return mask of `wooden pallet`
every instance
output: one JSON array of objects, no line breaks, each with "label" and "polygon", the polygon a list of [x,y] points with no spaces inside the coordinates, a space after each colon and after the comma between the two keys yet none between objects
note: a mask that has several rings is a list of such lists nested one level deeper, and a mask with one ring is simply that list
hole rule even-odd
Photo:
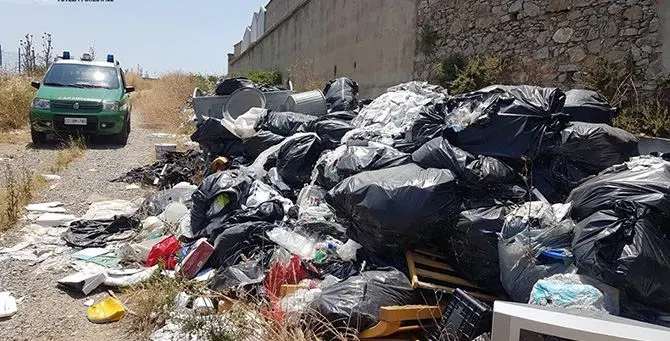
[{"label": "wooden pallet", "polygon": [[471,295],[485,302],[492,302],[503,297],[497,295],[487,291],[471,281],[461,278],[457,271],[449,265],[444,257],[432,251],[420,250],[406,251],[406,256],[412,287],[418,288],[442,291],[452,294],[456,287],[466,291]]},{"label": "wooden pallet", "polygon": [[[372,339],[385,338],[392,335],[409,334],[434,326],[436,322],[440,320],[441,316],[441,310],[439,306],[416,305],[410,305],[406,306],[385,306],[380,309],[379,318],[380,321],[376,325],[361,332],[358,339]],[[417,338],[408,335],[399,338],[403,340],[413,340]]]}]

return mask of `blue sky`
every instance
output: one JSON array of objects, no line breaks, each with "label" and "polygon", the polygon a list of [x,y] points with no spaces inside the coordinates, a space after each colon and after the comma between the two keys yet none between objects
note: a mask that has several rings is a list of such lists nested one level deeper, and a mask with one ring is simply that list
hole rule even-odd
[{"label": "blue sky", "polygon": [[222,74],[227,71],[227,53],[232,52],[234,44],[241,40],[245,27],[251,23],[253,13],[269,0],[114,0],[110,2],[60,2],[56,0],[0,0],[0,43],[4,51],[15,53],[18,49],[19,41],[28,32],[35,36],[37,50],[42,48],[39,39],[44,31],[52,34],[55,51],[69,50],[74,55],[79,56],[94,44],[99,59],[109,53],[113,53],[123,65],[128,68],[140,65],[152,75],[178,70],[192,72]]}]

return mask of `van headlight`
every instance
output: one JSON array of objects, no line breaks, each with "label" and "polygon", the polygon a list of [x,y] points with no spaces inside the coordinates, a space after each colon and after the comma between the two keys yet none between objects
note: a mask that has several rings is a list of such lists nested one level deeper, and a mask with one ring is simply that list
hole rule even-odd
[{"label": "van headlight", "polygon": [[32,108],[39,109],[50,109],[50,100],[47,99],[35,98],[32,103]]},{"label": "van headlight", "polygon": [[107,101],[103,102],[103,111],[119,111],[120,106],[118,101]]}]

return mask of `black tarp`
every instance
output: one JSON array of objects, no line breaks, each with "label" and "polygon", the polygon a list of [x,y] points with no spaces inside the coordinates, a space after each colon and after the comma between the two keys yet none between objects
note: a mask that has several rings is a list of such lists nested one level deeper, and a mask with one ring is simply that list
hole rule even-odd
[{"label": "black tarp", "polygon": [[116,234],[139,228],[140,223],[138,219],[134,217],[119,216],[112,220],[104,221],[79,220],[71,223],[67,231],[60,236],[70,247],[90,248],[97,247],[105,247],[109,238]]},{"label": "black tarp", "polygon": [[340,111],[353,110],[357,108],[358,104],[357,96],[359,91],[359,85],[353,80],[345,77],[341,77],[330,81],[325,87],[323,91],[328,108],[332,111]]},{"label": "black tarp", "polygon": [[360,173],[346,179],[329,191],[326,200],[340,214],[351,220],[353,224],[346,233],[365,247],[375,250],[390,248],[403,250],[442,235],[453,226],[460,210],[461,198],[458,193],[456,177],[449,170],[433,169],[423,169],[413,163],[400,166]]}]

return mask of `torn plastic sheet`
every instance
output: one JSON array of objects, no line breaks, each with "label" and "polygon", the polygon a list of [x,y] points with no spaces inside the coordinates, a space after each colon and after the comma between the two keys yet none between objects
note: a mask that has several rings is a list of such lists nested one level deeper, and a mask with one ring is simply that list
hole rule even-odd
[{"label": "torn plastic sheet", "polygon": [[559,274],[539,280],[535,284],[531,292],[529,304],[561,307],[562,308],[597,311],[604,311],[614,315],[619,315],[619,290],[591,278],[587,276],[574,274]]},{"label": "torn plastic sheet", "polygon": [[60,202],[48,202],[46,203],[29,204],[25,207],[28,212],[35,212],[56,213],[66,213],[67,211],[63,206],[64,204]]},{"label": "torn plastic sheet", "polygon": [[[402,84],[389,88],[387,92],[378,97],[360,111],[359,115],[350,122],[357,128],[362,128],[364,132],[367,126],[374,130],[366,130],[368,131],[377,131],[383,139],[391,139],[409,130],[419,114],[423,106],[435,99],[442,99],[446,97],[446,94],[441,87],[429,84],[425,82],[418,82],[417,81]],[[353,136],[360,134],[361,130],[355,129],[348,133],[341,139],[344,144]]]},{"label": "torn plastic sheet", "polygon": [[115,200],[92,202],[87,211],[80,219],[83,220],[112,220],[118,216],[131,216],[138,210],[138,206],[134,203],[126,200],[120,200]]}]

